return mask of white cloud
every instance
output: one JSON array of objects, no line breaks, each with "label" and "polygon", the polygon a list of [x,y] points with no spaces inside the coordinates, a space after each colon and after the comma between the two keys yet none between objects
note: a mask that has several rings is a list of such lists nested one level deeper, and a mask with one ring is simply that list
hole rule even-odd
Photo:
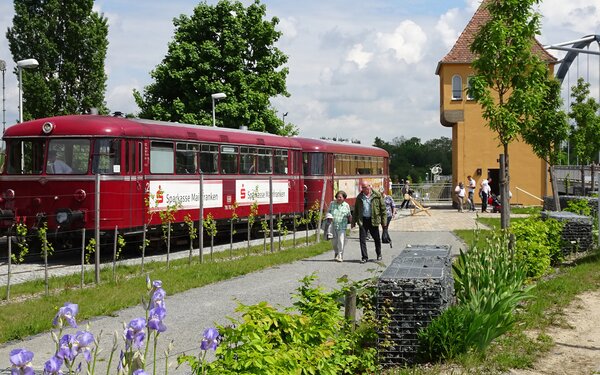
[{"label": "white cloud", "polygon": [[464,24],[460,29],[462,18],[459,9],[455,8],[451,9],[444,14],[440,16],[435,26],[435,30],[440,34],[443,45],[448,49],[452,47],[456,41],[458,37],[464,28]]},{"label": "white cloud", "polygon": [[399,26],[391,33],[378,32],[376,38],[376,43],[381,50],[392,50],[397,61],[403,61],[409,64],[415,64],[422,60],[424,44],[427,43],[427,36],[421,27],[411,20],[406,20],[401,22]]},{"label": "white cloud", "polygon": [[373,53],[365,52],[363,45],[359,43],[359,44],[354,45],[347,55],[346,60],[347,61],[353,62],[357,65],[359,69],[364,69],[371,60]]}]

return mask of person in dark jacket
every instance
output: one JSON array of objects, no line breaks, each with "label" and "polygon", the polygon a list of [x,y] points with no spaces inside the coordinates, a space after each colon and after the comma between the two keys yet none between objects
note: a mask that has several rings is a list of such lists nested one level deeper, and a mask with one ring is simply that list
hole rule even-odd
[{"label": "person in dark jacket", "polygon": [[378,192],[374,191],[367,182],[361,182],[361,193],[357,196],[352,219],[352,227],[359,225],[359,236],[361,252],[361,263],[366,263],[368,260],[368,254],[366,244],[367,231],[371,236],[375,243],[375,249],[378,261],[382,259],[381,252],[381,242],[379,230],[379,225],[387,227],[387,220],[386,209],[383,197]]}]

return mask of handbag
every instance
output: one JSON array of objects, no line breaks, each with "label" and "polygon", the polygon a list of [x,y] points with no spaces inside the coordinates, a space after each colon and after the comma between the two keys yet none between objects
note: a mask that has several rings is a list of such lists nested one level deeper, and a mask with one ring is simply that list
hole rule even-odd
[{"label": "handbag", "polygon": [[389,235],[388,229],[386,226],[383,230],[381,237],[381,242],[387,244],[387,243],[391,243],[391,239]]}]

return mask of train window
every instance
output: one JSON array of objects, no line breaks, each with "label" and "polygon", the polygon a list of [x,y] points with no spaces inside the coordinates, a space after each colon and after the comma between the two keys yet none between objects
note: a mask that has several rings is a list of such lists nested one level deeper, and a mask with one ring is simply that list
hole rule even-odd
[{"label": "train window", "polygon": [[324,175],[325,173],[325,154],[323,153],[310,153],[308,154],[309,158],[309,162],[310,168],[308,175]]},{"label": "train window", "polygon": [[287,174],[288,172],[288,151],[286,150],[275,150],[274,171],[275,174]]},{"label": "train window", "polygon": [[138,142],[137,157],[137,161],[138,173],[141,173],[143,170],[143,148],[143,144],[142,142]]},{"label": "train window", "polygon": [[213,174],[218,173],[218,145],[213,145],[203,144],[201,146],[200,163],[200,167],[202,172],[208,174]]},{"label": "train window", "polygon": [[176,150],[176,174],[195,174],[197,169],[197,158],[196,156],[199,150],[199,145],[191,143],[177,143]]},{"label": "train window", "polygon": [[241,159],[240,168],[240,174],[256,174],[256,159],[257,149],[252,147],[240,147],[240,161]]},{"label": "train window", "polygon": [[45,146],[45,140],[12,140],[7,142],[7,146],[9,152],[7,170],[8,174],[39,174],[42,172],[43,166]]},{"label": "train window", "polygon": [[155,173],[172,174],[174,171],[174,163],[173,142],[166,142],[152,141],[150,148],[150,172]]},{"label": "train window", "polygon": [[92,172],[98,174],[107,174],[120,173],[120,140],[116,139],[97,139],[94,143],[94,152],[92,162]]},{"label": "train window", "polygon": [[303,170],[303,174],[305,175],[309,175],[310,170],[309,167],[309,158],[308,153],[303,153],[302,158]]},{"label": "train window", "polygon": [[273,150],[269,149],[258,149],[258,173],[264,174],[268,174],[272,173],[273,169]]},{"label": "train window", "polygon": [[46,173],[51,174],[86,174],[88,171],[88,166],[90,158],[90,141],[86,139],[78,139],[51,139],[48,148],[48,156],[46,168]]},{"label": "train window", "polygon": [[238,146],[221,146],[221,169],[223,174],[238,174]]}]

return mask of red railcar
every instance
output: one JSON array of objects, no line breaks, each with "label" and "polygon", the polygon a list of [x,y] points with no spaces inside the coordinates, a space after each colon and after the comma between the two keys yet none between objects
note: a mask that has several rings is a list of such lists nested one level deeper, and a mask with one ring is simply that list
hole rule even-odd
[{"label": "red railcar", "polygon": [[204,215],[218,220],[232,218],[235,203],[238,217],[247,217],[254,202],[258,202],[258,215],[270,213],[269,184],[272,189],[273,214],[301,212],[304,208],[301,146],[295,139],[258,132],[116,117],[89,115],[72,115],[34,120],[9,127],[4,134],[6,145],[6,160],[0,179],[0,226],[6,231],[16,221],[35,228],[47,223],[48,233],[60,238],[71,233],[79,233],[81,228],[94,229],[96,224],[96,203],[99,199],[99,229],[105,233],[112,232],[117,225],[121,234],[139,234],[145,223],[155,227],[161,223],[160,212],[176,205],[175,222],[183,223],[185,215],[198,222],[200,213],[200,195],[202,191]]},{"label": "red railcar", "polygon": [[318,139],[312,139],[296,137],[302,148],[304,182],[305,186],[305,208],[307,209],[323,199],[324,204],[326,208],[333,199],[336,191],[341,190],[346,191],[348,198],[348,203],[353,207],[355,199],[360,192],[360,184],[364,181],[370,183],[374,189],[384,188],[388,191],[389,183],[389,154],[385,150],[375,147],[357,144],[336,142]]}]

